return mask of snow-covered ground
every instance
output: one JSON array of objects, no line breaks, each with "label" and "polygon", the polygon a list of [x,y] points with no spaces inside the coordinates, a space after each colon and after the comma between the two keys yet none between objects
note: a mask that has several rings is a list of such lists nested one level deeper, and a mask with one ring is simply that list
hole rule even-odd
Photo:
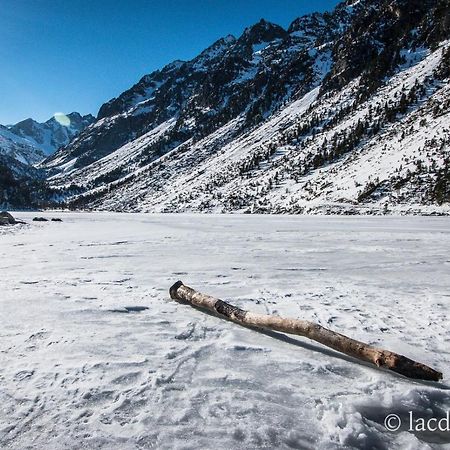
[{"label": "snow-covered ground", "polygon": [[[395,413],[406,422],[410,410],[417,417],[443,417],[450,408],[450,326],[450,222],[449,218],[399,217],[333,217],[152,215],[93,213],[44,213],[63,217],[63,222],[36,223],[29,220],[36,214],[22,213],[17,215],[31,224],[0,233],[0,448],[38,448],[177,449],[300,448],[304,449],[373,448],[421,449],[450,447],[449,433],[409,433],[406,424],[397,432],[386,432],[383,423],[386,414]],[[359,363],[306,339],[258,333],[169,300],[168,289],[178,278],[193,287],[253,311],[309,319],[347,335],[409,356],[444,372],[443,383],[418,383]],[[123,312],[125,306],[144,306],[150,309],[129,313]]]}]

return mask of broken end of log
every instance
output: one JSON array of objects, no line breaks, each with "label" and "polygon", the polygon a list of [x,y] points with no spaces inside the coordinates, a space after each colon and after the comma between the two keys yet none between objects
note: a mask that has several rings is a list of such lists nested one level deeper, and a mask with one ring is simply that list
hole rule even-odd
[{"label": "broken end of log", "polygon": [[177,291],[180,287],[184,285],[183,282],[179,280],[175,284],[170,287],[169,292],[171,299],[179,301],[179,297],[177,295]]},{"label": "broken end of log", "polygon": [[437,371],[426,365],[410,359],[405,356],[386,351],[385,350],[376,361],[377,366],[393,371],[409,378],[430,381],[434,381],[438,382],[444,378],[442,372]]}]

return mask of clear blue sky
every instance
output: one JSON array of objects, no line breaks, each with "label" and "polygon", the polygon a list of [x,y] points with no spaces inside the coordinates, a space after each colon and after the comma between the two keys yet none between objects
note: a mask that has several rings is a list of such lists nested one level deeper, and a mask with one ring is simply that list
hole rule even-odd
[{"label": "clear blue sky", "polygon": [[144,75],[176,59],[190,59],[219,38],[228,34],[240,35],[244,29],[262,18],[286,27],[294,18],[309,12],[333,9],[338,0],[146,0],[0,0],[0,124],[10,124],[31,116],[40,121],[46,120],[59,111],[67,113],[74,111],[97,114],[100,105],[129,87]]}]

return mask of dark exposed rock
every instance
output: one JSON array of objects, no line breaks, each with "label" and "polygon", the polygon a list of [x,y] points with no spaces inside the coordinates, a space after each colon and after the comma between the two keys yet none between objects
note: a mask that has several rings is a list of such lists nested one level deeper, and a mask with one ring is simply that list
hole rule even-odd
[{"label": "dark exposed rock", "polygon": [[35,217],[34,216],[33,221],[38,222],[46,222],[49,220],[43,217]]},{"label": "dark exposed rock", "polygon": [[15,219],[11,214],[6,211],[2,211],[4,212],[0,212],[0,225],[10,225],[21,224],[25,224],[25,222]]},{"label": "dark exposed rock", "polygon": [[1,212],[0,213],[0,220],[7,224],[15,224],[16,222],[15,218],[9,213],[7,211],[3,211]]}]

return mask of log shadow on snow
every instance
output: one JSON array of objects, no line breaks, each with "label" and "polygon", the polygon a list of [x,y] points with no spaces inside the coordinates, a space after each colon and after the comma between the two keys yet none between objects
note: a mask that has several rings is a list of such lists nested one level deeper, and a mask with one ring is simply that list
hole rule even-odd
[{"label": "log shadow on snow", "polygon": [[[412,384],[418,384],[440,389],[441,390],[450,390],[450,385],[445,384],[438,382],[415,379],[411,379],[392,371],[377,367],[373,365],[323,346],[319,344],[312,343],[295,338],[283,333],[245,325],[241,324],[237,324],[227,318],[191,304],[178,301],[181,304],[185,304],[203,313],[216,318],[224,320],[237,326],[248,329],[267,336],[282,342],[302,348],[310,351],[317,352],[329,357],[335,358],[373,370],[384,373],[405,381],[405,380]],[[336,371],[337,375],[339,372],[337,369]],[[305,337],[304,339],[309,339]]]},{"label": "log shadow on snow", "polygon": [[143,306],[126,306],[122,308],[111,309],[107,310],[108,312],[119,313],[126,313],[124,314],[133,313],[138,313],[149,309],[149,307]]}]

